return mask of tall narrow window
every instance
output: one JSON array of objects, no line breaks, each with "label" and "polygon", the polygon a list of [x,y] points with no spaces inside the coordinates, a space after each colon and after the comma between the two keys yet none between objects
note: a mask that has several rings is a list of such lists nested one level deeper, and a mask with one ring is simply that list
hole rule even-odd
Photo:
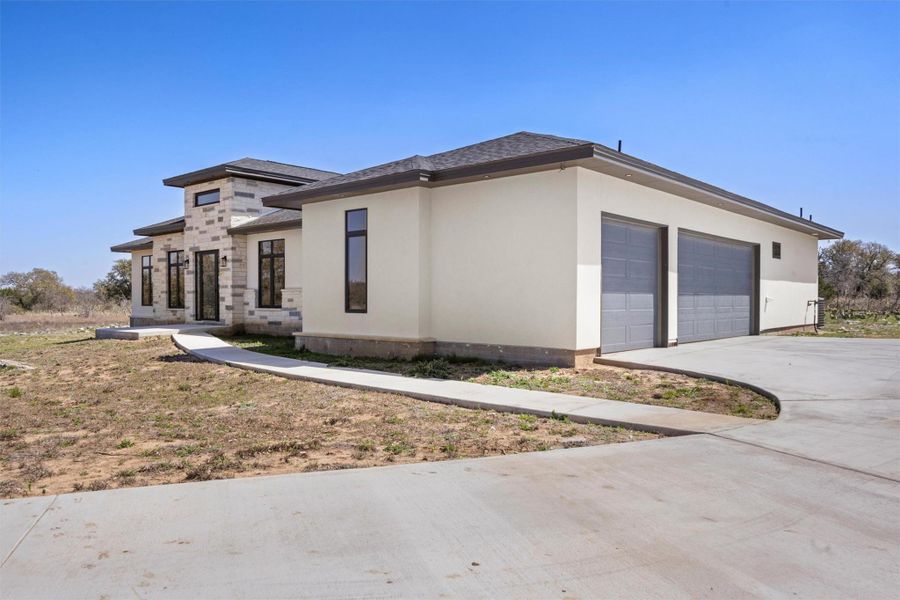
[{"label": "tall narrow window", "polygon": [[259,297],[258,306],[264,308],[280,308],[282,303],[282,291],[285,285],[285,265],[284,238],[259,242]]},{"label": "tall narrow window", "polygon": [[168,308],[184,308],[184,274],[183,267],[184,255],[183,251],[172,251],[168,253],[168,269],[167,273],[168,289]]},{"label": "tall narrow window", "polygon": [[345,214],[345,312],[356,313],[367,313],[367,209],[348,210]]},{"label": "tall narrow window", "polygon": [[146,255],[141,257],[141,302],[142,306],[152,306],[152,255]]}]

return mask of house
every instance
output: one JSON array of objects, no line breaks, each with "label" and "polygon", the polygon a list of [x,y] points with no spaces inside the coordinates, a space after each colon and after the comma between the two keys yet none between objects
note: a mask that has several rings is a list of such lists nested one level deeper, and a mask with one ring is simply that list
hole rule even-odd
[{"label": "house", "polygon": [[810,324],[815,318],[818,241],[841,238],[843,233],[589,141],[523,132],[428,156],[415,156],[345,174],[247,158],[167,179],[164,184],[184,188],[185,215],[135,230],[143,238],[112,248],[133,256],[134,324],[217,321],[245,331],[295,335],[297,346],[328,353],[409,357],[422,354],[469,356],[523,363],[574,365],[608,352],[760,333]]}]

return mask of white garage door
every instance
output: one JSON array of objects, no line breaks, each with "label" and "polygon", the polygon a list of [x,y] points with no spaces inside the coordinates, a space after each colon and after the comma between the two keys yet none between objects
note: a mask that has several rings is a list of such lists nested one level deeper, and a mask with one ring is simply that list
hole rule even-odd
[{"label": "white garage door", "polygon": [[601,353],[613,352],[654,346],[657,328],[657,310],[659,290],[659,229],[656,227],[605,219],[602,223],[601,246]]},{"label": "white garage door", "polygon": [[679,232],[678,250],[678,343],[749,335],[751,331],[752,296],[754,288],[754,250],[752,246]]}]

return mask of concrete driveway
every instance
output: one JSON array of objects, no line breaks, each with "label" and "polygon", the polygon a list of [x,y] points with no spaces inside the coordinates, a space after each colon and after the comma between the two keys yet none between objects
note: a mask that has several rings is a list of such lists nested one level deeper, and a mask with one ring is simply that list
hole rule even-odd
[{"label": "concrete driveway", "polygon": [[761,385],[783,399],[783,416],[775,422],[722,432],[636,443],[471,460],[129,489],[9,501],[2,506],[0,597],[124,597],[155,598],[533,597],[546,598],[798,597],[802,598],[893,597],[900,584],[900,341],[757,337],[688,345],[674,349],[623,353],[618,359],[711,373]]}]

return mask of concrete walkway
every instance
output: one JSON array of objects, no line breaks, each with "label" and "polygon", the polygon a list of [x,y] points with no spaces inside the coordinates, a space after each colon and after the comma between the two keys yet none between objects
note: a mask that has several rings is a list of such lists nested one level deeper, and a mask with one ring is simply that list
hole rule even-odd
[{"label": "concrete walkway", "polygon": [[191,332],[172,335],[174,342],[181,350],[204,360],[285,377],[347,387],[400,394],[420,399],[474,408],[549,416],[554,413],[579,422],[590,422],[674,435],[716,432],[766,421],[665,407],[546,392],[447,380],[415,378],[375,371],[335,367],[322,363],[303,361],[253,352],[236,347],[208,334]]},{"label": "concrete walkway", "polygon": [[177,324],[153,326],[116,327],[98,328],[95,333],[96,339],[111,339],[136,340],[151,337],[166,337],[181,333],[198,333],[202,332],[223,333],[228,330],[227,326],[217,323],[192,323],[188,324]]},{"label": "concrete walkway", "polygon": [[900,587],[900,486],[895,479],[900,443],[899,341],[786,338],[747,338],[686,346],[644,357],[658,367],[700,369],[769,388],[783,398],[783,412],[778,421],[721,432],[632,443],[479,459],[104,491],[7,501],[0,508],[0,598],[336,598],[359,597],[430,598],[888,598]]}]

